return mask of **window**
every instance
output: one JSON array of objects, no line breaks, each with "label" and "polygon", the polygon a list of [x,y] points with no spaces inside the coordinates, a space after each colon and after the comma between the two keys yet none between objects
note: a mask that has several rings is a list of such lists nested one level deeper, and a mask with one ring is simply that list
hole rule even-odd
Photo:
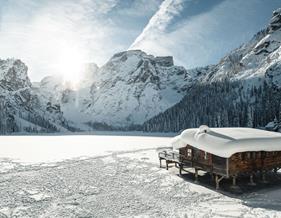
[{"label": "window", "polygon": [[204,152],[204,159],[207,160],[208,158],[208,153],[206,152]]},{"label": "window", "polygon": [[190,157],[192,156],[192,150],[191,149],[187,149],[187,156]]}]

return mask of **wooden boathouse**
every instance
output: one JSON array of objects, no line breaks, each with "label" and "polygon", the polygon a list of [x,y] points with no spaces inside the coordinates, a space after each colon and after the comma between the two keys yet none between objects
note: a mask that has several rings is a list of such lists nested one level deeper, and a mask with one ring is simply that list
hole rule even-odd
[{"label": "wooden boathouse", "polygon": [[173,151],[163,151],[159,153],[160,167],[162,160],[165,160],[167,170],[170,163],[174,163],[179,169],[180,176],[186,168],[194,168],[195,180],[197,183],[198,179],[198,171],[201,170],[210,173],[212,177],[215,177],[216,189],[218,189],[221,180],[231,178],[232,180],[233,186],[236,186],[236,179],[241,175],[248,175],[249,177],[250,184],[255,185],[254,180],[254,175],[258,173],[262,174],[262,181],[265,182],[265,176],[268,171],[276,171],[281,168],[281,133],[271,132],[257,129],[247,128],[209,128],[206,126],[202,126],[197,129],[188,129],[184,131],[178,136],[174,138],[172,143]]}]

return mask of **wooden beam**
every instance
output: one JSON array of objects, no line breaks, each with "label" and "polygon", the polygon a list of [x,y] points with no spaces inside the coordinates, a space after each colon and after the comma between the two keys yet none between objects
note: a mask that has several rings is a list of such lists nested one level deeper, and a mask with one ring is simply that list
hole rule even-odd
[{"label": "wooden beam", "polygon": [[238,177],[234,176],[232,178],[232,186],[237,186],[237,183],[236,178]]},{"label": "wooden beam", "polygon": [[253,186],[257,185],[256,184],[253,179],[253,174],[250,174],[250,180],[249,185]]},{"label": "wooden beam", "polygon": [[215,178],[216,186],[216,190],[220,189],[219,188],[219,184],[218,175],[216,175]]},{"label": "wooden beam", "polygon": [[240,189],[238,185],[237,187],[237,178],[238,176],[237,175],[233,175],[232,178],[232,184],[230,188],[234,191],[239,191]]},{"label": "wooden beam", "polygon": [[198,183],[198,170],[199,169],[195,168],[195,183]]},{"label": "wooden beam", "polygon": [[214,174],[212,173],[210,173],[210,181],[213,182],[214,180]]},{"label": "wooden beam", "polygon": [[229,178],[229,158],[227,158],[226,161],[226,166],[227,178]]},{"label": "wooden beam", "polygon": [[216,190],[220,189],[219,188],[219,184],[220,182],[224,177],[225,176],[221,176],[219,179],[219,175],[216,174],[215,178],[216,186]]},{"label": "wooden beam", "polygon": [[182,176],[182,168],[183,168],[182,164],[179,164],[179,175]]},{"label": "wooden beam", "polygon": [[262,171],[262,183],[268,183],[268,181],[266,179],[266,171]]}]

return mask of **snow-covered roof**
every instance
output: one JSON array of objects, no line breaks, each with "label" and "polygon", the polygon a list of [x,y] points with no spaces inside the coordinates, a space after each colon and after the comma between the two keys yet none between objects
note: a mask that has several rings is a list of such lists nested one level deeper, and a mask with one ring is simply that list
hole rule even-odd
[{"label": "snow-covered roof", "polygon": [[185,147],[187,144],[215,155],[227,158],[234,154],[238,152],[255,151],[277,151],[281,150],[281,133],[271,132],[257,129],[249,128],[209,128],[206,126],[201,126],[200,128],[188,129],[182,132],[180,135],[173,138],[172,143],[174,149]]}]

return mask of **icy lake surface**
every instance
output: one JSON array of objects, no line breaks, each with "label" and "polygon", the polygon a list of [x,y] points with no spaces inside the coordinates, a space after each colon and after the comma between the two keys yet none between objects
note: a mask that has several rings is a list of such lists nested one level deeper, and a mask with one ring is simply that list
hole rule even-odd
[{"label": "icy lake surface", "polygon": [[148,148],[155,148],[163,146],[170,146],[171,137],[139,136],[131,136],[109,135],[69,135],[63,136],[59,135],[49,136],[42,136],[0,136],[0,157],[5,158],[10,158],[19,162],[34,163],[56,161],[61,161],[67,159],[86,157],[91,157],[99,155],[103,155],[118,151],[125,151]]},{"label": "icy lake surface", "polygon": [[99,135],[95,136],[12,136],[0,137],[0,217],[148,217],[281,217],[281,187],[277,186],[239,195],[228,194],[222,191],[218,192],[211,187],[200,184],[194,184],[192,180],[180,178],[175,167],[169,170],[159,169],[157,153],[160,148],[169,146],[171,138],[167,137],[143,136],[121,136]]}]

